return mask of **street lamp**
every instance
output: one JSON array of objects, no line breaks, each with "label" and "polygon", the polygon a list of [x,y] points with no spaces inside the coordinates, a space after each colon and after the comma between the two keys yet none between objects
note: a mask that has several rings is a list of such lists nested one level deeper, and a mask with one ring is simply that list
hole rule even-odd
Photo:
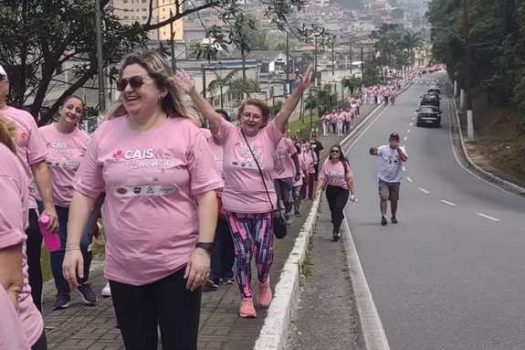
[{"label": "street lamp", "polygon": [[95,0],[95,13],[96,35],[96,43],[97,59],[98,81],[98,89],[99,107],[101,112],[106,109],[105,86],[104,78],[103,55],[103,45],[102,22],[101,8],[100,0]]}]

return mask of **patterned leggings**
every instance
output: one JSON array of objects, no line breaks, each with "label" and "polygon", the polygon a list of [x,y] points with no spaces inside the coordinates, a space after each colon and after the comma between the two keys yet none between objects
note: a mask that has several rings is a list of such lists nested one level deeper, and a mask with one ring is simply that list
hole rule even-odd
[{"label": "patterned leggings", "polygon": [[253,298],[251,282],[252,272],[251,262],[254,255],[257,269],[259,282],[264,282],[268,281],[270,269],[273,262],[274,253],[273,248],[274,235],[272,217],[272,213],[254,214],[244,214],[228,212],[227,217],[231,229],[235,250],[235,278],[240,290],[242,298]]}]

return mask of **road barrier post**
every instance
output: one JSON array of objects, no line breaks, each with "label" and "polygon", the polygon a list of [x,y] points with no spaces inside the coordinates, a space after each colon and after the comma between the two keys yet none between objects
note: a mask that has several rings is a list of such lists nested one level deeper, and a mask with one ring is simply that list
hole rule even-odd
[{"label": "road barrier post", "polygon": [[464,112],[465,110],[466,104],[466,100],[465,91],[466,90],[462,89],[460,91],[460,111]]},{"label": "road barrier post", "polygon": [[474,133],[473,116],[473,112],[472,110],[468,110],[467,113],[467,140],[470,141],[474,141]]}]

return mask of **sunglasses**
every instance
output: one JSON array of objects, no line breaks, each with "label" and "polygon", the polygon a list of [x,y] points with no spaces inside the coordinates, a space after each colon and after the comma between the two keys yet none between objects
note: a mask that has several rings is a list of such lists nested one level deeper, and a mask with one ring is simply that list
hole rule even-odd
[{"label": "sunglasses", "polygon": [[136,89],[141,87],[145,82],[146,77],[142,76],[133,76],[129,78],[123,78],[118,81],[116,85],[118,91],[124,91],[125,89],[128,85],[129,84],[131,88]]}]

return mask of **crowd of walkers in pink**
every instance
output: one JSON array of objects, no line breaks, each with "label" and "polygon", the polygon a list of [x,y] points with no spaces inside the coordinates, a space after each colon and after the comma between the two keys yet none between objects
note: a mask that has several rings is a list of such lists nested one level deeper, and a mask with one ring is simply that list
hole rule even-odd
[{"label": "crowd of walkers in pink", "polygon": [[[184,71],[174,72],[157,52],[147,51],[130,54],[122,61],[117,86],[122,98],[105,114],[105,120],[91,136],[78,128],[85,109],[84,100],[71,95],[62,101],[56,121],[39,129],[32,115],[6,104],[9,88],[9,75],[0,65],[0,190],[3,195],[0,212],[0,349],[48,349],[41,312],[42,292],[41,256],[42,236],[49,252],[56,291],[55,311],[70,306],[72,289],[79,292],[85,305],[96,305],[97,297],[89,282],[92,237],[97,228],[96,221],[101,217],[106,237],[105,258],[105,276],[109,283],[117,321],[126,349],[156,349],[159,339],[164,349],[197,349],[202,287],[209,291],[217,289],[223,283],[238,285],[240,297],[238,313],[243,318],[256,318],[258,308],[267,308],[273,300],[270,273],[274,257],[275,238],[283,237],[282,216],[288,225],[293,215],[300,215],[302,200],[311,200],[326,188],[334,226],[333,239],[338,241],[344,206],[348,199],[357,201],[352,168],[338,145],[331,148],[329,158],[320,165],[321,145],[314,131],[311,140],[294,141],[285,135],[287,121],[311,83],[312,67],[299,77],[296,86],[276,115],[259,99],[246,99],[240,106],[234,124],[226,112],[214,109],[198,91],[190,74]],[[361,102],[369,102],[370,95],[364,93],[362,99],[350,98],[345,109],[323,115],[323,135],[333,132],[341,136],[350,130],[353,118],[359,118]],[[252,280],[252,259],[256,267],[256,289]],[[396,93],[406,83],[400,81]]]}]

